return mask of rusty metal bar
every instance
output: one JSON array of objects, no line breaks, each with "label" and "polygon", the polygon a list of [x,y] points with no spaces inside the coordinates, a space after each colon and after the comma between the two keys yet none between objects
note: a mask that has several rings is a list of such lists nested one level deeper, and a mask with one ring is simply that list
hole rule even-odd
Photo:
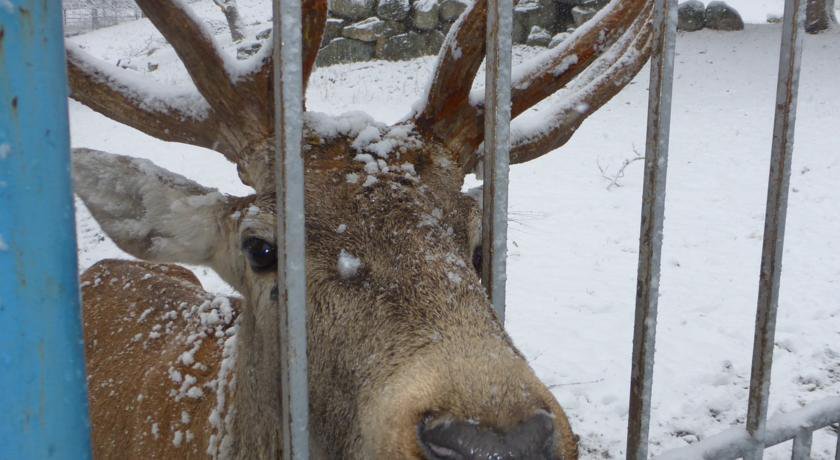
[{"label": "rusty metal bar", "polygon": [[811,451],[813,432],[809,430],[801,430],[793,440],[792,456],[792,460],[810,460],[811,456]]},{"label": "rusty metal bar", "polygon": [[776,109],[773,137],[761,267],[760,271],[753,358],[746,428],[754,441],[754,450],[744,457],[748,460],[761,460],[763,456],[768,402],[770,387],[776,316],[777,312],[790,175],[795,126],[795,120],[803,38],[804,32],[805,0],[786,0],[777,90]]},{"label": "rusty metal bar", "polygon": [[652,51],[647,136],[639,250],[639,257],[633,347],[627,447],[627,460],[642,460],[647,459],[651,392],[653,369],[663,227],[670,125],[677,15],[677,0],[656,0],[654,11],[655,40]]},{"label": "rusty metal bar", "polygon": [[277,202],[277,230],[279,326],[278,330],[281,353],[281,366],[282,448],[283,460],[307,460],[309,456],[309,414],[307,348],[304,179],[302,152],[303,81],[302,68],[302,12],[300,0],[273,0],[273,47],[275,110],[275,166]]},{"label": "rusty metal bar", "polygon": [[483,173],[482,240],[482,280],[500,322],[504,325],[505,313],[508,188],[510,142],[510,105],[512,29],[513,25],[512,0],[488,0],[485,100],[485,133],[482,169]]}]

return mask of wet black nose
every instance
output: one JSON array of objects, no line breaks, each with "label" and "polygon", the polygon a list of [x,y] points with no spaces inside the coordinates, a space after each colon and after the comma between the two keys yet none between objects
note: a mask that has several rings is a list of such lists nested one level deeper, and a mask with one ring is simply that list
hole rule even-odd
[{"label": "wet black nose", "polygon": [[474,422],[453,421],[444,417],[425,421],[419,426],[419,440],[428,460],[554,460],[553,447],[554,430],[552,416],[545,412],[541,412],[506,432],[502,432],[486,427]]}]

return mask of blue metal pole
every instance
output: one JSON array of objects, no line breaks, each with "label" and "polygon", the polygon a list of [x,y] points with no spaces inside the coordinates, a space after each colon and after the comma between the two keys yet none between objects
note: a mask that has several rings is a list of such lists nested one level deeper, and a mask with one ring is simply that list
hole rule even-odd
[{"label": "blue metal pole", "polygon": [[90,459],[89,421],[86,392],[78,283],[74,212],[70,175],[66,77],[60,0],[0,0],[0,412],[0,459]]}]

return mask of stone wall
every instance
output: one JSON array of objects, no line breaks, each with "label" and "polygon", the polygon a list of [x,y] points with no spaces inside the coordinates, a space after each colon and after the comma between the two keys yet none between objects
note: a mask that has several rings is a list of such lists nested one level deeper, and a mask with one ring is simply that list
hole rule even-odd
[{"label": "stone wall", "polygon": [[[317,64],[322,66],[374,59],[401,60],[436,54],[451,26],[472,0],[331,0],[329,17]],[[593,16],[609,0],[520,0],[514,8],[513,42],[519,44],[528,44],[534,46],[555,46],[565,38],[566,34]]]}]

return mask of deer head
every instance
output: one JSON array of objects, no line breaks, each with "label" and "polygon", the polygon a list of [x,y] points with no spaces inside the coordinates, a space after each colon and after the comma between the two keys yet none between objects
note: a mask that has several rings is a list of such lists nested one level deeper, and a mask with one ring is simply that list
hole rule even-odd
[{"label": "deer head", "polygon": [[[306,113],[304,138],[310,386],[313,445],[328,458],[493,458],[568,459],[577,457],[576,442],[562,408],[529,367],[496,318],[481,285],[473,260],[480,241],[478,203],[460,192],[465,174],[475,168],[483,135],[482,97],[469,92],[484,55],[486,1],[477,0],[453,26],[440,53],[425,102],[401,123],[389,127],[359,115],[336,117]],[[111,118],[165,140],[192,144],[218,151],[237,164],[240,178],[257,192],[249,197],[228,197],[139,159],[85,149],[73,153],[77,191],[107,234],[126,252],[145,260],[209,265],[245,297],[240,315],[232,456],[277,458],[279,450],[279,351],[276,338],[277,304],[273,154],[272,65],[270,51],[256,56],[247,70],[235,70],[185,5],[176,0],[137,0],[140,7],[179,54],[199,93],[161,98],[117,71],[107,70],[77,48],[67,49],[72,97]],[[514,71],[512,110],[514,118],[558,91],[563,94],[540,114],[541,124],[513,122],[512,164],[527,161],[562,146],[583,121],[628,83],[647,60],[650,41],[650,0],[614,0],[566,42]],[[326,15],[326,0],[304,0],[304,80],[311,74]]]}]

